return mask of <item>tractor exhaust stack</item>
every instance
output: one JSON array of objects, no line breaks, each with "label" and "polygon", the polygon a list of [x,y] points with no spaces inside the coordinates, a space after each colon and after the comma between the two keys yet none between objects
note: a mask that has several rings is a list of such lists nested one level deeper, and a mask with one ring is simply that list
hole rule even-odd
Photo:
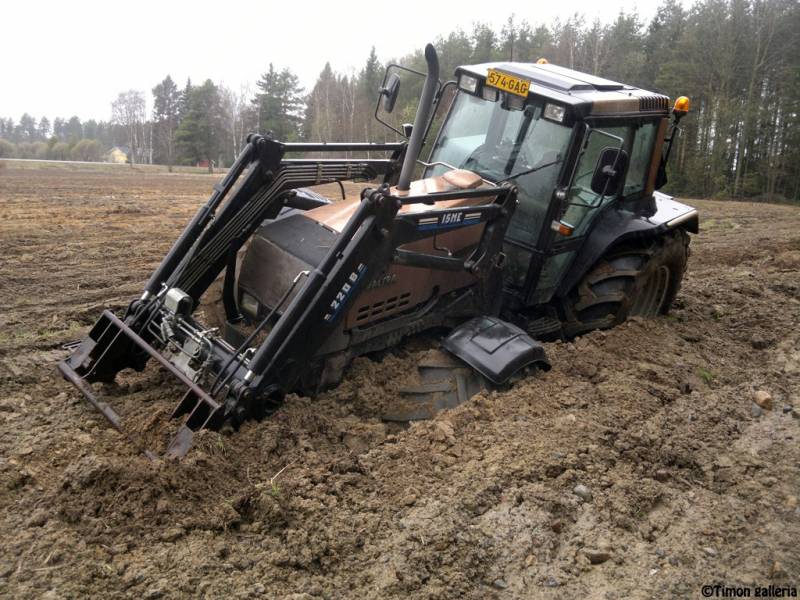
[{"label": "tractor exhaust stack", "polygon": [[423,144],[428,122],[430,118],[436,93],[438,88],[439,76],[439,63],[437,54],[433,45],[427,44],[425,50],[425,57],[427,65],[427,75],[421,95],[406,153],[397,185],[397,190],[401,192],[409,192],[411,179]]}]

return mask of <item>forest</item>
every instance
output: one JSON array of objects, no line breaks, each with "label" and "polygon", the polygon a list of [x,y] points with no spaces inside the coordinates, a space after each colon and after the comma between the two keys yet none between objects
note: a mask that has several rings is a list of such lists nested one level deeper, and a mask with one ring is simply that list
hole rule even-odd
[{"label": "forest", "polygon": [[[676,97],[683,94],[692,98],[691,116],[683,121],[671,168],[668,192],[703,197],[800,200],[800,3],[793,0],[702,0],[687,8],[675,0],[665,0],[648,23],[635,14],[621,12],[609,22],[588,21],[580,15],[546,24],[514,14],[498,29],[476,22],[468,32],[457,28],[434,41],[441,60],[443,77],[451,75],[458,65],[497,61],[533,62],[545,57],[549,62]],[[126,147],[130,163],[195,164],[206,160],[220,166],[230,164],[249,131],[268,133],[283,141],[381,141],[396,136],[373,119],[375,102],[385,69],[374,47],[360,70],[343,73],[325,64],[312,88],[305,90],[290,68],[271,64],[255,83],[235,90],[209,80],[180,86],[168,75],[148,93],[135,89],[121,92],[112,105],[108,121],[36,118],[26,113],[17,121],[0,117],[0,157],[39,158],[62,160],[101,160],[112,146]],[[395,112],[399,120],[413,121],[417,88],[408,85]],[[391,61],[424,71],[422,48]]]}]

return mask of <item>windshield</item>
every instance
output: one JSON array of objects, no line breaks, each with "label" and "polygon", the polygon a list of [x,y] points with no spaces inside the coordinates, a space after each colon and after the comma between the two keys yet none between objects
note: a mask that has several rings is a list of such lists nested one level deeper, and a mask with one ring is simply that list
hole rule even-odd
[{"label": "windshield", "polygon": [[[541,118],[542,106],[533,104],[526,106],[525,110],[511,110],[503,108],[501,102],[492,102],[464,93],[459,93],[434,147],[431,157],[431,163],[439,162],[473,171],[490,181],[499,182],[535,169],[531,176],[552,179],[559,169],[555,167],[564,157],[571,129],[560,124]],[[448,166],[436,165],[427,175],[437,175],[449,170]],[[550,201],[549,194],[542,201]]]},{"label": "windshield", "polygon": [[[507,231],[508,237],[531,246],[535,245],[544,224],[545,217],[560,170],[560,165],[565,159],[572,129],[564,125],[542,118],[542,104],[530,104],[523,110],[511,110],[503,108],[502,103],[489,101],[461,92],[456,98],[431,155],[431,163],[439,162],[474,171],[487,180],[498,182],[512,178],[519,191],[518,196],[519,202]],[[442,174],[451,167],[438,165],[428,169],[427,176]]]},{"label": "windshield", "polygon": [[509,280],[515,285],[523,285],[530,260],[530,248],[534,248],[545,225],[547,212],[568,147],[572,131],[570,127],[542,118],[543,103],[527,105],[524,110],[506,110],[500,101],[492,102],[461,92],[457,96],[432,152],[430,163],[440,162],[450,166],[436,165],[427,169],[426,176],[440,175],[453,167],[472,170],[485,179],[498,183],[511,178],[518,189],[518,203],[506,233],[507,243],[503,246],[508,259],[506,270]]}]

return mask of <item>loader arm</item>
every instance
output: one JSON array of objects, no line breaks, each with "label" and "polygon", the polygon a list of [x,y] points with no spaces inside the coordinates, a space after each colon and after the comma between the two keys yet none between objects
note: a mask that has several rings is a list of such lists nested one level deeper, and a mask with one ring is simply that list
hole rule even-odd
[{"label": "loader arm", "polygon": [[[359,289],[392,264],[415,264],[434,269],[465,270],[475,275],[478,292],[475,296],[480,311],[493,312],[490,290],[500,283],[502,239],[516,203],[516,188],[508,186],[410,196],[394,195],[391,186],[405,144],[347,145],[347,149],[392,151],[390,159],[283,159],[287,151],[342,151],[343,145],[291,145],[254,135],[207,203],[190,222],[147,283],[141,298],[131,303],[123,320],[106,311],[87,337],[59,367],[65,377],[75,384],[115,427],[121,428],[119,415],[95,396],[88,382],[110,380],[124,368],[140,370],[154,357],[189,388],[172,416],[188,415],[168,453],[181,456],[188,449],[192,431],[202,427],[219,427],[224,421],[236,426],[248,417],[261,417],[273,410],[285,393],[292,391],[313,353],[328,338]],[[255,333],[236,348],[192,317],[201,297],[263,220],[275,218],[294,188],[350,179],[371,180],[383,175],[384,185],[363,191],[360,205],[319,264],[294,278],[299,291],[274,323],[269,315],[256,329],[273,326],[260,344],[251,347]],[[468,259],[448,259],[400,250],[401,246],[436,235],[431,219],[450,229],[484,223],[481,239]],[[481,199],[482,204],[461,208],[397,214],[403,205],[431,204],[456,197]]]}]

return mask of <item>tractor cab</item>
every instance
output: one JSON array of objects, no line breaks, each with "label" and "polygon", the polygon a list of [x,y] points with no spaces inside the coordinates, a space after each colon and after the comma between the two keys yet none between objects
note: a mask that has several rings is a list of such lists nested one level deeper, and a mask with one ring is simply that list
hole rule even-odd
[{"label": "tractor cab", "polygon": [[426,164],[425,176],[438,175],[455,168],[473,171],[492,185],[514,184],[518,189],[518,204],[506,234],[504,250],[507,257],[506,284],[509,292],[526,306],[549,301],[601,212],[613,207],[654,212],[653,193],[658,179],[663,179],[662,150],[670,113],[666,96],[541,62],[536,64],[492,63],[459,68],[456,72],[457,89]]}]

